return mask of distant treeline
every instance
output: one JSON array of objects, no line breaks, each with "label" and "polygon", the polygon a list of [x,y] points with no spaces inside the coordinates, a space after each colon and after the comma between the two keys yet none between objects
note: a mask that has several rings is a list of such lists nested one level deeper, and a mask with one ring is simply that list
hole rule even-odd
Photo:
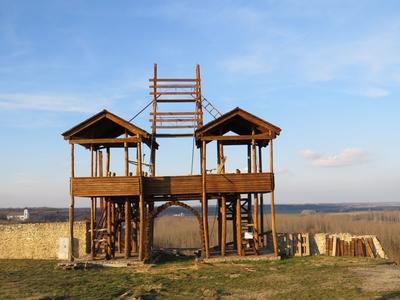
[{"label": "distant treeline", "polygon": [[[400,205],[372,203],[368,204],[348,203],[338,203],[336,204],[277,204],[276,209],[277,213],[294,214],[298,214],[303,212],[310,213],[327,213],[346,212],[369,211],[379,211],[400,209]],[[30,218],[27,222],[60,222],[68,220],[68,208],[35,207],[33,208],[29,208]],[[0,211],[0,221],[4,223],[8,214],[23,214],[23,208],[18,209],[14,208],[2,208]],[[179,214],[190,215],[190,212],[181,207],[170,207],[161,213],[161,215],[172,215]],[[86,220],[89,216],[89,208],[75,208],[75,220]],[[208,212],[209,216],[214,216],[217,212],[217,208],[214,204],[209,206]],[[270,211],[269,205],[264,205],[264,211],[267,215]],[[201,212],[201,206],[193,206],[197,211]]]}]

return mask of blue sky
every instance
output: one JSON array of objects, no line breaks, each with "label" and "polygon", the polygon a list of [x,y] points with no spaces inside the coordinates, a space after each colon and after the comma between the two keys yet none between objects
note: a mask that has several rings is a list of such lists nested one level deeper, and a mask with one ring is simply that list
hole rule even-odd
[{"label": "blue sky", "polygon": [[[104,108],[128,119],[149,102],[148,79],[152,73],[153,63],[158,63],[160,76],[193,75],[195,63],[201,64],[203,93],[222,113],[239,106],[281,127],[283,131],[275,144],[277,191],[277,203],[366,202],[398,201],[400,192],[400,146],[399,95],[400,87],[400,4],[396,1],[122,1],[0,1],[0,162],[0,206],[66,206],[68,198],[68,163],[69,147],[60,134],[77,123]],[[182,149],[178,154],[170,139],[160,143],[158,174],[186,174],[190,171],[191,140],[180,140]],[[87,154],[81,151],[77,158],[78,172],[85,173]],[[148,111],[134,121],[149,131]],[[228,164],[240,160],[238,151],[228,150]]]}]

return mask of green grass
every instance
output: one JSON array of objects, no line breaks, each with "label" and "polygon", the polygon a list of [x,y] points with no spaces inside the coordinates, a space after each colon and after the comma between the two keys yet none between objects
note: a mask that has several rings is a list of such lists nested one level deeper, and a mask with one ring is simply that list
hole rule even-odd
[{"label": "green grass", "polygon": [[154,267],[144,266],[121,268],[100,267],[83,270],[64,270],[56,268],[57,262],[53,261],[23,260],[0,260],[0,299],[70,299],[112,299],[125,294],[127,298],[137,297],[165,299],[264,299],[268,298],[279,299],[372,299],[379,296],[386,300],[400,295],[399,290],[367,291],[363,288],[365,278],[351,270],[373,268],[385,261],[362,258],[321,257],[294,258],[280,261],[239,261],[224,263],[196,265],[191,261],[168,262]]}]

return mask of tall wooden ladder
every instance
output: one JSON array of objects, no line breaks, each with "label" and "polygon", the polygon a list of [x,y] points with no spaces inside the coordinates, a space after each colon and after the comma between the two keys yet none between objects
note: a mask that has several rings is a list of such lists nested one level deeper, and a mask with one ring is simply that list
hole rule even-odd
[{"label": "tall wooden ladder", "polygon": [[[193,136],[193,131],[203,125],[203,117],[202,106],[201,89],[200,66],[196,64],[196,72],[195,77],[185,78],[170,78],[158,77],[157,64],[154,64],[154,77],[149,79],[150,83],[150,94],[152,97],[152,110],[150,113],[150,119],[153,137],[178,137]],[[189,131],[186,129],[192,129]]]},{"label": "tall wooden ladder", "polygon": [[202,106],[204,110],[205,110],[215,119],[222,116],[222,115],[218,109],[207,99],[203,96],[201,96],[202,102]]}]

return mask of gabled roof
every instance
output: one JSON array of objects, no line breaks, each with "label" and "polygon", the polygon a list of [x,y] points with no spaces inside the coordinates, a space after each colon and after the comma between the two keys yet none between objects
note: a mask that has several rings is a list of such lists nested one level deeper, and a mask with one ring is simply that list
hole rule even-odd
[{"label": "gabled roof", "polygon": [[248,136],[252,135],[254,129],[254,134],[264,134],[269,136],[269,139],[273,139],[280,134],[281,130],[280,128],[248,112],[238,107],[226,113],[220,117],[206,124],[195,131],[196,140],[201,140],[202,137],[207,136],[222,136],[228,132],[232,132],[240,136]]},{"label": "gabled roof", "polygon": [[151,134],[116,115],[106,110],[103,110],[68,130],[62,134],[65,140],[82,139],[93,139],[116,138],[122,135],[127,131],[128,135],[134,136],[139,135],[147,145],[150,145],[152,139]]}]

